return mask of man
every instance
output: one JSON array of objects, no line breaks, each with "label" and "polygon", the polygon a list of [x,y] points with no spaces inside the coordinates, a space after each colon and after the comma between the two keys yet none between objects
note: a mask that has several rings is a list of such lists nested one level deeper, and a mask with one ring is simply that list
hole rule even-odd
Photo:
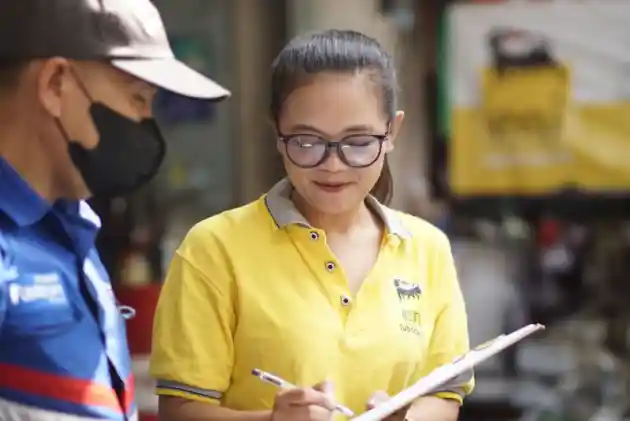
[{"label": "man", "polygon": [[153,178],[165,154],[165,143],[151,115],[151,105],[157,86],[190,97],[218,100],[229,96],[228,91],[174,59],[159,13],[148,0],[4,0],[0,14],[0,419],[4,421],[27,420],[31,421],[128,420],[137,418],[123,318],[119,314],[109,281],[93,246],[100,221],[83,200],[92,195],[116,195],[125,194]]}]

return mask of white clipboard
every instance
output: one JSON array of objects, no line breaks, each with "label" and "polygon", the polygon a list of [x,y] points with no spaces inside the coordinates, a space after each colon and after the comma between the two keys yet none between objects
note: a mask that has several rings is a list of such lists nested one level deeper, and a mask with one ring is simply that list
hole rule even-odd
[{"label": "white clipboard", "polygon": [[436,369],[413,385],[409,387],[373,409],[353,418],[352,421],[379,421],[411,403],[420,397],[432,394],[449,381],[470,370],[476,365],[499,353],[536,332],[544,330],[546,326],[539,324],[530,324],[509,334],[501,335],[496,338],[478,346],[462,356],[458,357],[449,364],[444,365]]}]

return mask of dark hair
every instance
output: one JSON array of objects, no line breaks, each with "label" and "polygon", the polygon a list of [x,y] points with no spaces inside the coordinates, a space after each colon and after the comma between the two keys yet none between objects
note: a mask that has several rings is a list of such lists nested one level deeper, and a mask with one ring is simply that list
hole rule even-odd
[{"label": "dark hair", "polygon": [[[339,72],[351,72],[368,71],[374,76],[374,80],[380,90],[385,114],[389,120],[394,118],[397,107],[397,82],[393,59],[376,40],[356,31],[346,30],[326,30],[296,37],[287,44],[272,63],[271,115],[276,125],[284,103],[289,95],[298,87],[319,73],[328,71]],[[393,182],[386,156],[382,172],[371,192],[381,203],[389,204],[393,191]]]}]

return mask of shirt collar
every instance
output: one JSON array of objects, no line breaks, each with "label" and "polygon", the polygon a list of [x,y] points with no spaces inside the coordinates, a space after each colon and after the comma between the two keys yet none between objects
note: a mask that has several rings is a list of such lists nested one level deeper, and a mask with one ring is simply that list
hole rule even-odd
[{"label": "shirt collar", "polygon": [[34,224],[43,218],[52,208],[51,204],[37,194],[15,170],[4,160],[0,157],[0,210],[4,213],[19,226],[26,226]]},{"label": "shirt collar", "polygon": [[102,225],[98,216],[85,201],[59,200],[52,205],[36,193],[18,173],[4,160],[0,157],[0,212],[4,213],[19,226],[27,226],[37,223],[50,211],[54,211],[64,219],[68,219],[85,226],[86,229],[99,229]]},{"label": "shirt collar", "polygon": [[[282,228],[294,224],[309,227],[311,226],[306,219],[298,210],[290,198],[293,187],[287,178],[285,178],[279,182],[265,195],[264,200],[266,207],[277,227]],[[402,222],[396,213],[382,204],[374,197],[370,195],[366,199],[366,203],[382,220],[386,228],[388,233],[393,234],[403,239],[409,239],[411,235],[410,231],[405,228]]]}]

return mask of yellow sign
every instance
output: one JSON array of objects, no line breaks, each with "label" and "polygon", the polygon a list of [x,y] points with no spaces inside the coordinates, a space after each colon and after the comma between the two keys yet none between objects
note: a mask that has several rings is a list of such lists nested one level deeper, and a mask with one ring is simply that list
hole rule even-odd
[{"label": "yellow sign", "polygon": [[566,65],[503,70],[487,69],[483,72],[480,85],[480,103],[477,107],[457,108],[453,111],[449,166],[450,185],[454,195],[467,196],[512,194],[531,195],[551,193],[568,187],[610,192],[630,188],[630,101],[612,104],[578,104],[571,100],[571,72]]}]

